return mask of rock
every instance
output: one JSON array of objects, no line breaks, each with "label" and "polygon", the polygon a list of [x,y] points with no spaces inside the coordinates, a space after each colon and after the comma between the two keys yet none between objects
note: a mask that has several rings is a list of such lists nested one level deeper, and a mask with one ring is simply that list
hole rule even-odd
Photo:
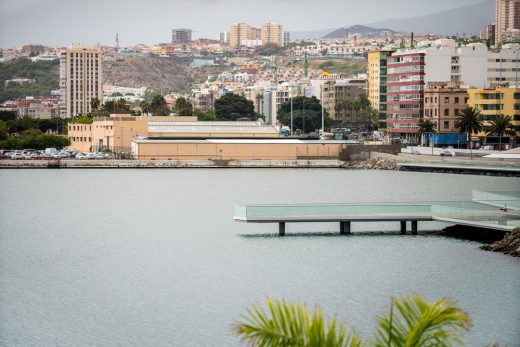
[{"label": "rock", "polygon": [[481,247],[481,249],[490,251],[499,252],[516,257],[520,257],[520,228],[515,228],[510,232],[506,234],[503,239]]}]

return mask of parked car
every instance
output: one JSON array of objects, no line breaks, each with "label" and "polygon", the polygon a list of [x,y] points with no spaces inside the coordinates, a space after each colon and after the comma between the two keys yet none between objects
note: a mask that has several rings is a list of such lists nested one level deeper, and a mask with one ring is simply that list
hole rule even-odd
[{"label": "parked car", "polygon": [[415,155],[421,155],[421,153],[420,152],[415,150],[416,151],[412,151],[412,154]]},{"label": "parked car", "polygon": [[12,154],[11,159],[20,160],[25,159],[23,154],[19,152],[17,152]]},{"label": "parked car", "polygon": [[94,153],[95,155],[95,159],[105,159],[105,155],[103,153],[98,152]]},{"label": "parked car", "polygon": [[88,152],[90,153],[86,153],[86,159],[97,159],[96,157],[96,153],[92,152]]},{"label": "parked car", "polygon": [[44,152],[46,153],[44,153],[41,155],[41,159],[51,159],[53,158],[52,154],[48,153]]},{"label": "parked car", "polygon": [[442,151],[440,154],[440,156],[450,156],[450,157],[454,155],[449,151]]},{"label": "parked car", "polygon": [[77,153],[75,157],[77,159],[82,160],[86,160],[87,158],[86,154],[82,153]]}]

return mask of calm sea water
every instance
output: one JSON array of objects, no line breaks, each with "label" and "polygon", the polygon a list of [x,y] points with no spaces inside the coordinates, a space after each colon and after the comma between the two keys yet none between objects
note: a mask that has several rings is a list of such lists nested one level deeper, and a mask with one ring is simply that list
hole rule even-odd
[{"label": "calm sea water", "polygon": [[[472,315],[474,327],[465,339],[468,346],[483,346],[496,341],[520,347],[520,260],[499,254],[480,251],[477,243],[427,235],[407,236],[376,233],[382,230],[398,230],[398,223],[376,224],[353,224],[353,236],[336,237],[338,226],[334,224],[288,224],[286,238],[274,237],[278,225],[237,223],[232,219],[234,203],[265,203],[454,200],[470,199],[471,189],[504,190],[520,188],[520,179],[460,175],[324,169],[157,169],[153,170],[0,170],[0,346],[239,346],[238,339],[230,333],[230,325],[243,314],[248,306],[270,297],[322,306],[329,315],[334,314],[364,336],[370,337],[375,325],[374,317],[386,308],[392,295],[418,293],[431,300],[448,295]],[[444,225],[433,223],[419,223],[420,231],[439,229]]]}]

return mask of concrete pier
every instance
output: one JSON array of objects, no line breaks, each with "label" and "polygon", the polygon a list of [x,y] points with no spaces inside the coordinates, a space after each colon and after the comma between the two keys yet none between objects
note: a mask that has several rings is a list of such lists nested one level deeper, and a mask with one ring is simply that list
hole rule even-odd
[{"label": "concrete pier", "polygon": [[352,234],[351,233],[351,221],[340,221],[340,235]]},{"label": "concrete pier", "polygon": [[284,236],[285,234],[285,222],[279,222],[279,236]]},{"label": "concrete pier", "polygon": [[400,221],[400,230],[401,234],[406,234],[406,221]]}]

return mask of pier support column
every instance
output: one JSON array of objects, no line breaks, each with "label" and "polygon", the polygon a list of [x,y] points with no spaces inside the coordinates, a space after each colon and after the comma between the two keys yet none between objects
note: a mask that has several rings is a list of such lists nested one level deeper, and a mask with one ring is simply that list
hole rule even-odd
[{"label": "pier support column", "polygon": [[417,235],[418,226],[418,222],[416,221],[411,221],[412,231],[412,235]]},{"label": "pier support column", "polygon": [[344,235],[352,233],[351,232],[351,221],[340,221],[340,235]]},{"label": "pier support column", "polygon": [[406,234],[406,221],[400,221],[400,230],[401,234]]},{"label": "pier support column", "polygon": [[285,236],[285,222],[279,222],[279,236]]}]

